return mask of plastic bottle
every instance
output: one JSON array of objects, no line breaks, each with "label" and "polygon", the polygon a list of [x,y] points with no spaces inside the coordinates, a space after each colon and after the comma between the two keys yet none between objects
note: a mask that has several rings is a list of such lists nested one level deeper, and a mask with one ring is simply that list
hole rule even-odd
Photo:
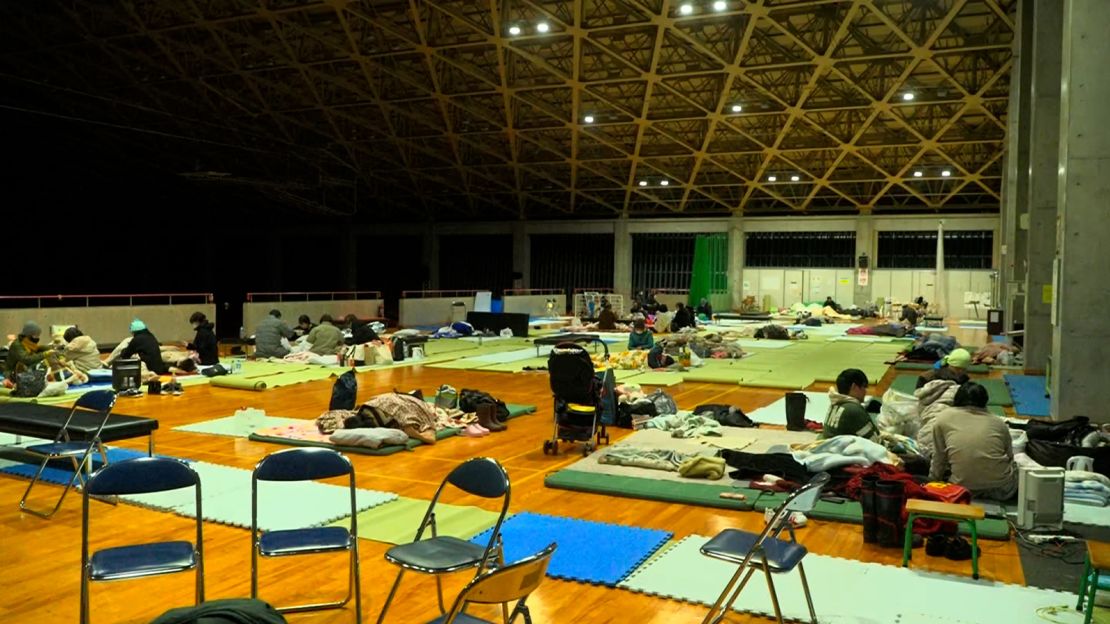
[{"label": "plastic bottle", "polygon": [[239,336],[240,340],[245,340],[247,336],[246,335],[245,325],[240,327]]}]

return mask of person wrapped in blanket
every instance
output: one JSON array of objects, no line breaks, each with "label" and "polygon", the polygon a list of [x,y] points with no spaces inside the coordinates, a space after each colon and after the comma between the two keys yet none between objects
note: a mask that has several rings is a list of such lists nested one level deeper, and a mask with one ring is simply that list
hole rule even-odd
[{"label": "person wrapped in blanket", "polygon": [[1006,422],[986,409],[989,398],[987,390],[981,385],[974,382],[966,382],[957,390],[953,405],[939,414],[933,424],[934,452],[931,462],[930,479],[934,481],[948,481],[963,486],[976,497],[1002,501],[1010,500],[1017,494],[1018,473],[1014,459],[1012,439]]},{"label": "person wrapped in blanket", "polygon": [[803,340],[809,338],[804,330],[792,330],[776,324],[769,324],[756,330],[753,337],[757,339],[790,340]]}]

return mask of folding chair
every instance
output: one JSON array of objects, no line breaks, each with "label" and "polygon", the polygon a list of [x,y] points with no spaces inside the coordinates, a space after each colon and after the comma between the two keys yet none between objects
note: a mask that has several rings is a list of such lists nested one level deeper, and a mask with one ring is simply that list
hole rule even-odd
[{"label": "folding chair", "polygon": [[539,586],[543,579],[557,544],[552,543],[540,552],[500,568],[480,573],[463,588],[449,611],[427,624],[493,624],[495,623],[464,613],[470,603],[485,604],[506,604],[515,600],[517,602],[510,615],[503,617],[503,624],[512,624],[518,615],[523,617],[525,624],[531,624],[530,613],[525,602],[528,596]]},{"label": "folding chair", "polygon": [[[296,612],[343,608],[354,595],[356,622],[361,622],[361,589],[358,550],[355,473],[349,458],[333,450],[322,448],[292,448],[272,453],[260,461],[253,470],[251,501],[252,515],[251,538],[252,542],[251,563],[251,598],[258,599],[258,556],[276,557],[348,551],[349,555],[349,574],[347,595],[340,601],[276,607],[279,612]],[[261,533],[258,528],[258,481],[281,482],[306,481],[336,477],[347,475],[350,494],[350,528],[327,526],[323,527],[274,530]]]},{"label": "folding chair", "polygon": [[[177,459],[144,457],[123,461],[102,467],[90,477],[84,487],[82,521],[82,573],[80,595],[80,623],[85,624],[89,621],[89,597],[91,581],[116,581],[181,572],[195,568],[196,604],[204,602],[203,548],[201,487],[200,476],[186,463]],[[112,547],[89,554],[89,503],[92,496],[112,496],[152,493],[186,488],[195,487],[196,527],[196,542],[182,541],[167,541]]]},{"label": "folding chair", "polygon": [[[802,561],[807,552],[806,548],[797,542],[789,517],[792,512],[809,512],[814,507],[830,477],[827,473],[820,473],[811,479],[808,483],[791,494],[776,511],[773,517],[759,534],[736,529],[727,529],[719,533],[700,549],[703,555],[739,564],[737,570],[703,620],[703,624],[721,622],[757,568],[763,570],[777,620],[781,624],[783,620],[772,577],[775,573],[787,573],[797,567],[809,609],[812,624],[818,624]],[[784,528],[788,530],[790,537],[789,541],[778,538]],[[739,586],[732,590],[739,579]]]},{"label": "folding chair", "polygon": [[[489,567],[499,566],[504,563],[500,529],[508,510],[510,501],[510,481],[503,467],[495,459],[479,457],[467,460],[451,471],[438,488],[418,528],[413,542],[392,547],[385,554],[386,560],[401,567],[377,621],[382,624],[406,570],[435,576],[440,612],[446,613],[443,598],[441,575],[470,568],[477,568],[477,577]],[[436,532],[435,506],[448,483],[469,494],[491,499],[503,497],[502,509],[485,547],[450,536],[438,536]],[[424,531],[430,527],[431,537],[423,540]],[[503,605],[503,613],[507,619],[508,607]]]},{"label": "folding chair", "polygon": [[[42,518],[49,518],[59,509],[68,492],[78,480],[84,483],[84,474],[91,466],[91,453],[95,447],[100,453],[103,463],[107,464],[107,457],[100,439],[101,432],[106,424],[116,400],[116,392],[109,390],[96,390],[80,395],[52,442],[27,446],[25,451],[41,458],[41,463],[20,501],[20,509]],[[69,458],[75,474],[66,484],[54,507],[49,512],[33,509],[27,503],[32,490],[50,461]],[[101,413],[101,419],[94,435],[85,441],[70,441],[68,427],[78,409]]]}]

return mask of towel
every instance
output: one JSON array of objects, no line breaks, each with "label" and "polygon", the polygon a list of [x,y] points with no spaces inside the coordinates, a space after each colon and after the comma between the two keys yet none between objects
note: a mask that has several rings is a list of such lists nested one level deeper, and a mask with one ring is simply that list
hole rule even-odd
[{"label": "towel", "polygon": [[685,461],[680,465],[678,471],[681,476],[689,478],[701,478],[713,480],[719,480],[724,476],[726,464],[724,459],[720,457],[715,457],[699,456]]}]

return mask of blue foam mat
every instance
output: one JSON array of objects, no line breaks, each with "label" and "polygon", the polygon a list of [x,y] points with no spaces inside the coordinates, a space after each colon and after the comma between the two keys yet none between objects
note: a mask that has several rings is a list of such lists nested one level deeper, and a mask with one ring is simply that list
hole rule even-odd
[{"label": "blue foam mat", "polygon": [[[73,476],[73,471],[68,468],[62,468],[47,466],[40,477],[40,481],[61,485],[69,483]],[[20,463],[0,468],[0,473],[32,479],[40,464]],[[114,463],[140,457],[146,457],[147,453],[121,448],[107,448],[106,453],[110,463]],[[95,450],[92,457],[94,470],[101,466],[100,455]],[[54,460],[58,461],[68,461],[66,460]]]},{"label": "blue foam mat", "polygon": [[1013,398],[1015,412],[1020,415],[1034,417],[1050,417],[1050,399],[1045,396],[1046,377],[1042,376],[1007,374],[1004,378]]},{"label": "blue foam mat", "polygon": [[[614,586],[626,577],[672,537],[672,532],[524,512],[508,518],[502,526],[506,562],[517,561],[538,552],[554,541],[558,544],[547,573],[550,577],[595,584]],[[488,543],[492,528],[472,538],[472,542],[483,545]]]}]

